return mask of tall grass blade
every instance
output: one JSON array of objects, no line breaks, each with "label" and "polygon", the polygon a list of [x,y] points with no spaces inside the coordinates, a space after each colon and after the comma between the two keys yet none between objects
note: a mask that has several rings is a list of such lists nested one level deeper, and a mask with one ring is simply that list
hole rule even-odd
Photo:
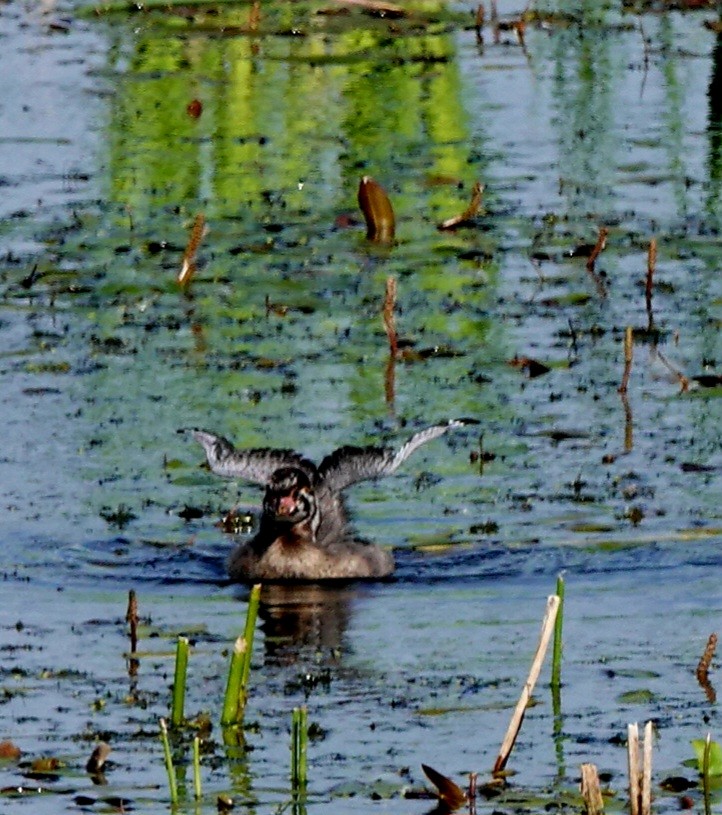
[{"label": "tall grass blade", "polygon": [[184,716],[184,708],[187,670],[189,650],[189,641],[187,637],[179,636],[177,644],[175,666],[171,713],[171,721],[173,726],[178,727],[182,725]]},{"label": "tall grass blade", "polygon": [[239,724],[243,710],[239,711],[239,701],[246,649],[246,643],[245,638],[241,636],[235,641],[230,663],[221,719],[221,723],[224,727]]},{"label": "tall grass blade", "polygon": [[307,783],[307,750],[308,734],[307,711],[306,707],[293,708],[292,715],[291,740],[291,777],[292,793],[297,794],[304,794]]},{"label": "tall grass blade", "polygon": [[200,737],[195,735],[193,743],[193,769],[194,791],[195,800],[199,800],[202,796],[202,789],[200,769]]},{"label": "tall grass blade", "polygon": [[563,619],[565,588],[564,576],[561,574],[557,576],[556,589],[556,594],[559,598],[559,605],[555,621],[552,657],[551,682],[552,688],[559,688],[561,683],[561,672]]},{"label": "tall grass blade", "polygon": [[178,802],[178,794],[176,774],[173,764],[168,734],[167,724],[164,718],[160,718],[160,733],[163,746],[166,770],[167,774],[170,799],[173,806]]}]

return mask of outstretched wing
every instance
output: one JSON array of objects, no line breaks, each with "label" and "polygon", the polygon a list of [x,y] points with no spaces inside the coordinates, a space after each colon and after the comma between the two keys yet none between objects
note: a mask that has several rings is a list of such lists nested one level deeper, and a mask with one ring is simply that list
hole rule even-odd
[{"label": "outstretched wing", "polygon": [[448,420],[447,422],[431,426],[415,434],[397,450],[375,447],[343,447],[335,451],[323,460],[319,468],[319,476],[332,490],[339,491],[353,484],[364,480],[382,477],[393,473],[417,448],[442,435],[451,429],[474,424],[479,424],[479,420],[464,418]]},{"label": "outstretched wing", "polygon": [[220,476],[242,478],[251,482],[265,485],[278,468],[286,466],[296,466],[307,471],[315,469],[314,465],[292,450],[263,448],[243,450],[238,450],[225,438],[197,428],[192,428],[187,430],[179,430],[180,433],[190,433],[204,448],[208,462],[212,471]]}]

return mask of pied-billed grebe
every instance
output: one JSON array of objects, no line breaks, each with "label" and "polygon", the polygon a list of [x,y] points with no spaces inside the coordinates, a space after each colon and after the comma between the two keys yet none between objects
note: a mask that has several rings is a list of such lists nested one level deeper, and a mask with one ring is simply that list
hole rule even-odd
[{"label": "pied-billed grebe", "polygon": [[421,445],[444,434],[448,429],[479,423],[472,419],[454,419],[427,428],[415,434],[397,450],[386,448],[344,446],[325,457],[319,466],[291,450],[265,449],[237,450],[224,438],[200,429],[188,430],[203,447],[212,471],[222,476],[242,478],[266,486],[259,531],[253,539],[237,546],[229,558],[229,573],[232,579],[240,581],[309,581],[384,578],[394,571],[394,560],[391,554],[379,546],[352,538],[341,492],[354,483],[391,474]]}]

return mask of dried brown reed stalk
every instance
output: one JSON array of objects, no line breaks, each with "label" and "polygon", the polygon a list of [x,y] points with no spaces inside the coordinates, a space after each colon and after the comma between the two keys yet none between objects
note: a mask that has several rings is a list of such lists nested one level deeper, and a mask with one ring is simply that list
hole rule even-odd
[{"label": "dried brown reed stalk", "polygon": [[600,227],[598,234],[597,242],[592,249],[590,254],[587,260],[586,267],[588,271],[592,272],[594,271],[596,262],[599,256],[606,246],[606,243],[609,231],[607,227]]},{"label": "dried brown reed stalk", "polygon": [[689,389],[689,378],[671,364],[658,348],[656,350],[656,354],[660,360],[667,368],[679,381],[681,393],[686,393]]},{"label": "dried brown reed stalk", "polygon": [[716,650],[718,639],[716,633],[712,633],[709,637],[704,653],[700,659],[696,669],[696,677],[700,685],[703,689],[710,703],[716,702],[716,692],[709,680],[709,669]]},{"label": "dried brown reed stalk", "polygon": [[137,651],[137,629],[139,620],[137,599],[135,590],[130,589],[128,596],[128,603],[126,617],[126,621],[129,625],[130,647],[131,652]]},{"label": "dried brown reed stalk", "polygon": [[385,370],[384,382],[385,390],[385,400],[392,412],[395,401],[395,367],[398,354],[398,336],[395,323],[395,310],[397,291],[397,285],[395,277],[388,277],[386,283],[386,290],[382,314],[389,345],[389,355]]},{"label": "dried brown reed stalk", "polygon": [[606,298],[607,294],[607,289],[604,280],[596,273],[595,268],[596,262],[599,256],[606,246],[606,242],[609,230],[605,227],[601,227],[599,230],[597,241],[591,251],[586,263],[586,268],[595,285],[596,290],[600,297]]},{"label": "dried brown reed stalk", "polygon": [[630,810],[630,815],[639,815],[639,788],[640,784],[639,773],[639,738],[638,723],[628,724],[627,756],[628,758],[628,767]]},{"label": "dried brown reed stalk", "polygon": [[648,330],[652,332],[653,328],[652,296],[653,290],[653,280],[656,267],[657,251],[657,243],[655,238],[652,238],[649,243],[647,263],[647,270],[645,282],[645,296],[646,308],[648,319]]},{"label": "dried brown reed stalk", "polygon": [[450,218],[442,222],[438,226],[438,230],[450,230],[457,227],[471,224],[481,209],[484,186],[482,183],[477,181],[473,186],[471,199],[467,208],[459,215]]},{"label": "dried brown reed stalk", "polygon": [[485,22],[485,9],[483,3],[480,3],[476,9],[475,20],[475,29],[477,44],[483,44],[483,30]]},{"label": "dried brown reed stalk", "polygon": [[631,815],[651,815],[651,782],[652,760],[652,724],[649,720],[644,727],[644,739],[642,751],[642,765],[640,773],[639,736],[638,723],[628,724],[628,760],[630,811]]},{"label": "dried brown reed stalk", "polygon": [[511,719],[493,768],[493,774],[500,773],[505,767],[512,750],[522,724],[525,712],[540,672],[553,630],[560,602],[560,598],[556,595],[552,595],[548,597],[541,629],[539,642],[532,663],[530,671]]},{"label": "dried brown reed stalk", "polygon": [[624,452],[629,453],[633,448],[633,415],[630,403],[626,392],[620,393],[625,416],[624,437]]},{"label": "dried brown reed stalk", "polygon": [[200,212],[195,219],[183,257],[181,269],[176,280],[180,286],[185,287],[189,284],[196,270],[196,258],[198,249],[206,232],[206,223],[205,216]]},{"label": "dried brown reed stalk", "polygon": [[652,766],[652,722],[648,721],[645,725],[644,732],[642,769],[641,800],[641,815],[651,815],[651,788]]},{"label": "dried brown reed stalk", "polygon": [[601,815],[604,810],[604,803],[601,791],[598,773],[596,765],[589,763],[583,763],[581,766],[581,792],[584,802],[587,815]]},{"label": "dried brown reed stalk", "polygon": [[472,771],[469,775],[469,783],[467,795],[470,815],[476,815],[476,807],[477,785],[478,774]]},{"label": "dried brown reed stalk", "polygon": [[624,344],[624,366],[622,380],[617,392],[626,394],[630,377],[633,360],[633,331],[632,327],[628,326],[625,331]]},{"label": "dried brown reed stalk", "polygon": [[127,611],[126,616],[126,621],[129,627],[130,651],[131,656],[128,663],[128,670],[130,677],[136,676],[139,665],[138,659],[132,656],[137,652],[138,636],[137,631],[139,622],[137,598],[135,590],[129,590]]},{"label": "dried brown reed stalk", "polygon": [[249,13],[248,30],[252,33],[257,32],[261,18],[261,13],[260,0],[254,0],[250,8]]},{"label": "dried brown reed stalk", "polygon": [[384,325],[389,344],[389,350],[390,354],[394,359],[397,355],[398,349],[398,336],[395,323],[395,310],[397,294],[397,283],[396,278],[389,276],[386,281],[386,285],[384,303],[382,312]]}]

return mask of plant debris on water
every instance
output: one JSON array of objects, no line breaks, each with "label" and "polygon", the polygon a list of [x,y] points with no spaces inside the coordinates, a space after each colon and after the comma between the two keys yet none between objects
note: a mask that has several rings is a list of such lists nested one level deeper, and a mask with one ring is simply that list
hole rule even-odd
[{"label": "plant debris on water", "polygon": [[[157,722],[168,720],[168,755],[179,811],[316,809],[427,811],[431,802],[491,812],[582,808],[580,768],[594,763],[608,812],[628,807],[627,725],[653,721],[652,795],[656,813],[719,807],[715,637],[719,615],[722,365],[719,258],[722,229],[722,25],[713,3],[540,5],[440,2],[71,2],[8,4],[0,11],[0,75],[9,77],[0,112],[0,336],[0,390],[6,435],[0,460],[3,601],[0,628],[0,810],[43,815],[61,810],[167,812],[171,795]],[[238,537],[255,533],[262,495],[249,486],[215,480],[174,433],[177,427],[212,426],[245,448],[282,444],[312,458],[339,446],[394,445],[418,428],[454,416],[476,417],[483,425],[439,444],[393,479],[361,485],[349,504],[361,536],[395,551],[397,578],[382,585],[262,587],[248,685],[234,695],[233,727],[220,727],[228,661],[243,628],[249,593],[228,583],[224,561]],[[567,579],[560,680],[551,694],[543,672],[504,774],[490,775],[534,648],[540,610],[561,570]],[[289,763],[292,715],[307,710],[307,762]],[[171,706],[178,637],[190,645],[183,695]]]}]

